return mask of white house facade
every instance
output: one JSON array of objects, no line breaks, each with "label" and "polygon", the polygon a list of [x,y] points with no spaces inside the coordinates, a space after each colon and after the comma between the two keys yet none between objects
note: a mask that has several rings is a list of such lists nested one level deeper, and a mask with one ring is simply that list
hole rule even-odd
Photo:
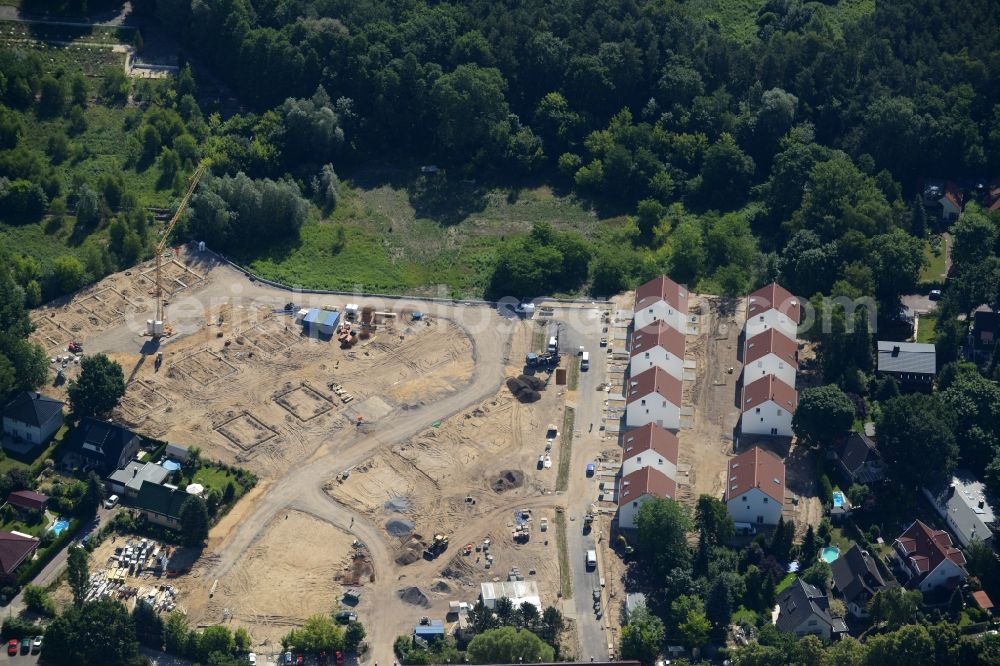
[{"label": "white house facade", "polygon": [[635,472],[648,467],[657,470],[669,478],[676,480],[676,467],[678,455],[678,440],[675,434],[652,424],[648,424],[634,430],[627,431],[622,438],[623,457],[621,476],[625,477]]},{"label": "white house facade", "polygon": [[685,335],[665,322],[661,320],[633,332],[630,353],[630,374],[635,375],[654,367],[659,367],[678,379],[682,379],[685,350]]},{"label": "white house facade", "polygon": [[777,455],[759,447],[753,447],[731,459],[729,465],[728,477],[724,499],[729,513],[735,522],[748,523],[756,525],[776,525],[782,514],[785,489],[785,464]]},{"label": "white house facade", "polygon": [[799,299],[776,283],[772,283],[748,295],[745,329],[745,338],[749,339],[768,330],[775,329],[779,330],[789,338],[795,340],[797,336],[797,331],[801,316],[801,305]]},{"label": "white house facade", "polygon": [[793,388],[774,375],[767,375],[744,386],[742,406],[741,432],[746,434],[767,435],[781,437],[792,437],[792,417],[797,404],[797,393]]},{"label": "white house facade", "polygon": [[681,381],[658,367],[654,367],[632,376],[628,381],[626,401],[626,426],[636,427],[652,424],[670,430],[679,430],[680,423]]},{"label": "white house facade", "polygon": [[638,330],[646,327],[658,321],[663,321],[682,333],[687,331],[686,323],[688,314],[687,300],[688,293],[686,288],[674,282],[665,276],[661,276],[644,284],[637,288],[633,308],[633,330]]}]

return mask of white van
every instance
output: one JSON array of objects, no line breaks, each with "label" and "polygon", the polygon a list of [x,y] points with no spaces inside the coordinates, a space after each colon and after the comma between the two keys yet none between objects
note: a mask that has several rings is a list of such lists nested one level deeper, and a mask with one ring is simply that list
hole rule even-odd
[{"label": "white van", "polygon": [[556,336],[550,336],[548,343],[548,352],[553,353],[557,351],[558,347],[558,342]]},{"label": "white van", "polygon": [[589,368],[589,352],[585,351],[582,354],[580,368],[583,371],[587,371]]},{"label": "white van", "polygon": [[596,550],[586,550],[586,564],[587,570],[591,570],[595,569],[597,565],[597,561]]}]

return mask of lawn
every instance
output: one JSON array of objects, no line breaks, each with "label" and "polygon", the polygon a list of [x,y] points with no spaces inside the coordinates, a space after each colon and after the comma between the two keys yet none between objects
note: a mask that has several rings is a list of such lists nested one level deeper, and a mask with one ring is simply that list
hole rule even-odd
[{"label": "lawn", "polygon": [[[933,240],[925,244],[924,253],[927,263],[920,273],[920,281],[937,283],[943,280],[945,275],[946,265],[944,247],[947,240],[942,237],[938,246],[935,245]],[[940,251],[935,252],[935,247],[940,247]]]},{"label": "lawn", "polygon": [[574,391],[577,390],[580,370],[580,364],[581,362],[579,357],[572,357],[569,362],[567,385],[568,390]]},{"label": "lawn", "polygon": [[932,343],[936,341],[936,325],[938,320],[937,316],[928,315],[917,318],[917,332],[916,341],[919,343]]},{"label": "lawn", "polygon": [[39,466],[48,458],[55,459],[57,447],[61,444],[69,428],[64,424],[56,433],[48,447],[34,447],[25,454],[20,454],[4,449],[3,453],[4,457],[0,462],[0,475],[11,469],[18,468],[28,471],[31,467]]},{"label": "lawn", "polygon": [[205,488],[206,492],[212,489],[215,489],[222,493],[229,482],[232,482],[236,490],[236,496],[240,496],[241,488],[234,475],[224,470],[217,467],[204,465],[197,470],[194,474],[191,483],[197,483],[202,484]]},{"label": "lawn", "polygon": [[[375,184],[361,178],[345,182],[337,208],[326,219],[309,221],[303,226],[299,238],[272,247],[263,254],[245,254],[234,258],[262,277],[305,288],[348,290],[464,298],[481,297],[491,271],[496,249],[505,237],[528,232],[535,221],[550,221],[557,230],[574,230],[592,239],[609,220],[602,220],[572,197],[558,196],[546,187],[516,190],[453,184],[443,187],[446,194],[453,193],[457,203],[450,210],[438,204],[429,204],[414,192],[414,183]],[[334,250],[337,227],[342,225],[347,235],[343,249]]]},{"label": "lawn", "polygon": [[560,575],[560,593],[563,598],[572,598],[572,583],[568,552],[566,529],[567,529],[565,513],[561,511],[557,511],[554,519],[558,552]]},{"label": "lawn", "polygon": [[15,531],[37,537],[42,537],[48,526],[48,521],[44,518],[38,523],[34,525],[30,525],[15,517],[10,520],[3,523],[0,527],[0,531],[8,532]]},{"label": "lawn", "polygon": [[775,593],[779,594],[790,586],[794,582],[797,577],[797,573],[789,573],[775,586]]}]

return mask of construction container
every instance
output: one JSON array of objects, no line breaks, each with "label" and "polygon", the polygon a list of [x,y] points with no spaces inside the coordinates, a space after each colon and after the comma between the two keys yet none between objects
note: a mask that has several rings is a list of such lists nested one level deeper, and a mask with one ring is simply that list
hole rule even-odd
[{"label": "construction container", "polygon": [[556,368],[556,385],[567,385],[567,372],[566,368]]}]

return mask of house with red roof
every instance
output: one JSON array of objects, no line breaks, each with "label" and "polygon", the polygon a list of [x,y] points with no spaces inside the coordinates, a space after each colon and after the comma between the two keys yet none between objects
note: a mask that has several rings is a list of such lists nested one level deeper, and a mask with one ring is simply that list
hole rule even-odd
[{"label": "house with red roof", "polygon": [[632,336],[630,354],[630,373],[637,374],[653,367],[659,367],[678,379],[682,379],[686,340],[685,335],[661,319],[634,332]]},{"label": "house with red roof", "polygon": [[948,180],[932,179],[925,182],[923,194],[924,205],[929,215],[933,216],[941,222],[953,222],[958,220],[963,208],[963,196],[961,190],[955,182]]},{"label": "house with red roof", "polygon": [[647,467],[655,469],[672,479],[676,479],[676,469],[679,447],[677,435],[651,423],[639,428],[627,431],[622,438],[623,458],[621,473],[623,477]]},{"label": "house with red roof", "polygon": [[14,491],[10,493],[7,499],[7,503],[15,507],[22,512],[37,511],[45,511],[49,497],[45,495],[29,490]]},{"label": "house with red roof", "polygon": [[633,330],[638,330],[644,328],[657,321],[663,321],[682,333],[686,332],[686,322],[688,314],[688,292],[686,288],[676,283],[666,276],[660,276],[638,287],[636,291],[633,309]]},{"label": "house with red roof", "polygon": [[15,578],[16,570],[26,561],[30,561],[39,545],[39,539],[18,533],[0,531],[0,578],[5,582],[12,582]]},{"label": "house with red roof", "polygon": [[645,467],[626,476],[622,476],[619,483],[618,500],[618,515],[619,529],[632,529],[636,528],[635,518],[642,504],[654,498],[664,498],[673,499],[676,495],[676,482],[659,471],[651,467]]},{"label": "house with red roof", "polygon": [[774,375],[790,386],[794,387],[798,368],[798,352],[796,340],[788,337],[777,329],[771,328],[746,340],[744,347],[743,366],[743,382],[747,383],[768,375]]},{"label": "house with red roof", "polygon": [[680,408],[682,393],[681,380],[658,367],[653,367],[638,374],[630,376],[626,384],[626,426],[631,427],[643,426],[651,423],[665,429],[678,430],[680,426]]},{"label": "house with red roof", "polygon": [[782,514],[785,492],[785,466],[783,460],[775,454],[760,447],[755,446],[730,459],[724,499],[729,513],[735,522],[759,525],[776,525]]},{"label": "house with red roof", "polygon": [[745,434],[768,435],[782,437],[792,437],[792,417],[797,405],[797,393],[793,387],[787,384],[775,375],[767,375],[744,385],[742,393],[740,431]]},{"label": "house with red roof", "polygon": [[964,582],[968,576],[965,557],[961,550],[955,547],[948,532],[944,530],[934,530],[919,520],[915,520],[893,543],[893,555],[900,567],[909,577],[906,587],[926,592],[941,587],[952,588]]},{"label": "house with red roof", "polygon": [[745,338],[749,339],[767,330],[776,328],[792,340],[796,340],[798,325],[801,320],[801,304],[800,300],[783,287],[774,282],[750,294],[747,303],[745,331]]}]

